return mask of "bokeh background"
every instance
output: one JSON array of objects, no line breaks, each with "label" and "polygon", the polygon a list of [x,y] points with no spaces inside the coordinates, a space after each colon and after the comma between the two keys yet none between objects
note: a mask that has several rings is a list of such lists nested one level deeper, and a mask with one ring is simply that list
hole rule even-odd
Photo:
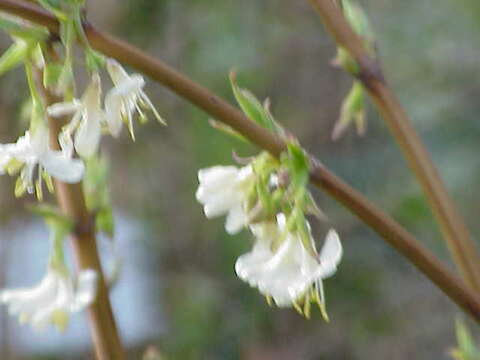
[{"label": "bokeh background", "polygon": [[[242,156],[256,155],[256,150],[208,127],[207,115],[151,81],[146,90],[169,124],[166,129],[153,121],[137,130],[134,144],[125,132],[119,141],[104,139],[102,150],[111,162],[111,194],[117,222],[116,241],[124,262],[122,277],[112,292],[114,310],[131,360],[140,358],[148,346],[155,346],[165,359],[391,359],[449,359],[448,350],[455,345],[454,319],[461,314],[457,307],[366,226],[322,192],[313,190],[319,203],[331,221],[313,225],[320,246],[328,227],[335,226],[342,238],[346,254],[336,276],[325,282],[330,322],[325,324],[317,311],[309,322],[292,310],[271,309],[259,293],[237,279],[233,270],[235,259],[251,247],[250,235],[226,236],[222,219],[207,221],[194,197],[198,168],[232,163],[232,149]],[[369,105],[367,136],[359,139],[352,130],[334,144],[329,136],[352,79],[329,65],[336,50],[307,1],[253,0],[105,0],[89,3],[89,18],[100,28],[116,34],[160,58],[233,103],[227,72],[234,67],[238,71],[240,84],[263,98],[270,97],[275,117],[296,134],[306,148],[347,181],[396,218],[450,265],[445,247],[420,190],[377,112]],[[361,0],[371,18],[387,77],[403,102],[473,233],[478,238],[480,158],[478,152],[480,134],[479,107],[480,79],[480,6],[478,0]],[[34,198],[14,199],[12,178],[1,177],[0,281],[2,286],[31,285],[41,278],[47,255],[47,233],[43,224],[24,209]],[[92,359],[87,324],[81,315],[75,317],[65,335],[60,336],[51,331],[39,334],[16,323],[2,308],[0,319],[0,359]],[[20,115],[22,101],[28,92],[21,70],[14,71],[0,79],[0,142],[11,142],[26,129]],[[10,42],[2,36],[1,45],[5,50]],[[105,261],[108,267],[108,247]]]}]

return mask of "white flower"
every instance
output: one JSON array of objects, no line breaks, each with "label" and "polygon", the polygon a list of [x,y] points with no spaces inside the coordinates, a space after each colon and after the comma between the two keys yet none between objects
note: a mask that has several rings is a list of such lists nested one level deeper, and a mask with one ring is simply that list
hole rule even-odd
[{"label": "white flower", "polygon": [[163,123],[163,121],[150,100],[142,90],[145,84],[144,78],[139,74],[129,75],[118,62],[112,59],[107,59],[107,69],[114,84],[114,86],[108,93],[105,99],[105,107],[107,123],[110,132],[114,137],[118,137],[121,131],[124,121],[126,121],[132,137],[134,139],[133,126],[133,116],[136,110],[139,114],[141,119],[145,121],[146,117],[142,110],[144,108],[152,111],[157,120]]},{"label": "white flower", "polygon": [[10,172],[21,168],[20,178],[22,185],[29,193],[33,193],[35,187],[34,182],[34,175],[36,166],[38,165],[38,182],[40,183],[42,176],[44,170],[50,175],[59,180],[68,183],[77,183],[82,179],[84,172],[84,165],[82,161],[78,159],[72,159],[63,152],[50,149],[48,129],[43,126],[38,126],[33,135],[28,131],[14,143],[10,144],[5,144],[0,146],[0,159],[1,173]]},{"label": "white flower", "polygon": [[85,91],[80,101],[75,99],[71,102],[57,103],[50,106],[47,110],[49,115],[55,117],[61,117],[73,114],[71,121],[64,127],[59,137],[59,141],[63,149],[70,157],[73,151],[72,135],[75,130],[75,138],[74,145],[77,152],[80,156],[87,158],[95,154],[98,148],[101,136],[101,126],[105,119],[105,114],[101,107],[101,81],[98,74],[94,74],[89,85]]},{"label": "white flower", "polygon": [[245,204],[253,181],[255,176],[251,166],[246,166],[242,168],[238,168],[234,166],[216,166],[200,170],[197,174],[200,184],[196,193],[197,200],[204,205],[204,212],[207,218],[213,218],[228,213],[226,221],[226,231],[230,234],[234,234],[240,231],[249,222],[249,218],[245,208]]},{"label": "white flower", "polygon": [[[251,230],[256,237],[256,241],[252,251],[239,257],[236,262],[235,269],[238,276],[253,287],[257,287],[262,294],[273,299],[279,307],[295,306],[309,291],[312,287],[316,287],[315,291],[320,291],[320,302],[324,304],[322,280],[334,274],[342,256],[342,246],[337,233],[333,229],[328,232],[325,243],[319,256],[306,249],[299,235],[291,232],[284,234],[285,228],[285,218],[283,214],[278,214],[276,223],[264,223],[251,226]],[[273,247],[283,235],[285,238],[274,251]],[[313,250],[315,248],[311,239]]]},{"label": "white flower", "polygon": [[69,318],[69,314],[81,311],[92,303],[96,297],[97,277],[96,271],[90,270],[85,270],[80,272],[77,279],[73,279],[63,271],[58,271],[50,267],[46,275],[39,284],[31,288],[9,290],[5,289],[0,292],[0,301],[8,306],[10,314],[14,315],[18,315],[21,323],[28,323],[32,325],[34,329],[43,329],[50,324],[54,325],[62,332],[68,324]]}]

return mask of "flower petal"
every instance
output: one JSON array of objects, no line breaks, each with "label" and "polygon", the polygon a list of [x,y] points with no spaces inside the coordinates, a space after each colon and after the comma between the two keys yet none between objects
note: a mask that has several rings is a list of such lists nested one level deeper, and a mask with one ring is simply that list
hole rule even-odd
[{"label": "flower petal", "polygon": [[331,228],[327,234],[324,246],[322,248],[320,255],[320,263],[322,270],[322,278],[328,277],[334,274],[341,259],[343,254],[343,250],[342,245],[337,232]]},{"label": "flower petal", "polygon": [[242,204],[239,204],[234,207],[230,209],[227,217],[225,226],[227,233],[233,235],[241,231],[244,226],[248,223],[248,217],[243,208]]},{"label": "flower petal", "polygon": [[129,77],[128,73],[127,73],[121,65],[115,60],[111,58],[108,58],[106,64],[107,70],[114,83],[117,84],[124,80],[124,79]]},{"label": "flower petal", "polygon": [[80,182],[83,177],[85,168],[83,161],[79,159],[74,159],[65,157],[60,151],[54,151],[50,150],[44,154],[40,161],[42,165],[49,174],[57,179],[66,183],[76,183]]},{"label": "flower petal", "polygon": [[204,212],[206,217],[210,219],[227,213],[230,209],[238,204],[240,200],[239,194],[231,191],[228,189],[223,191],[212,194],[207,200],[204,205]]},{"label": "flower petal", "polygon": [[110,134],[115,137],[119,136],[123,125],[122,112],[122,104],[123,100],[118,94],[114,93],[110,90],[105,99],[105,108],[107,125],[109,129]]},{"label": "flower petal", "polygon": [[97,152],[100,141],[101,135],[101,122],[102,114],[98,112],[93,113],[89,112],[87,114],[77,129],[75,135],[75,148],[77,152],[81,157],[88,158]]},{"label": "flower petal", "polygon": [[202,169],[198,171],[198,177],[199,181],[202,186],[214,189],[228,185],[231,185],[236,178],[240,170],[234,166],[215,166],[208,168]]},{"label": "flower petal", "polygon": [[58,117],[56,118],[62,117],[73,114],[74,113],[78,111],[81,107],[82,106],[80,101],[76,99],[75,99],[71,102],[62,102],[53,104],[48,107],[47,110],[48,115],[54,117]]}]

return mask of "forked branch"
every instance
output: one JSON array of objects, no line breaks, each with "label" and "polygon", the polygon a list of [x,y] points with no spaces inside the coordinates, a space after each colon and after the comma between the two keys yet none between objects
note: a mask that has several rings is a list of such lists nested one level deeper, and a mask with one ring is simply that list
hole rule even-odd
[{"label": "forked branch", "polygon": [[[480,300],[473,291],[447,269],[430,251],[425,248],[406,230],[388,215],[379,209],[361,194],[349,186],[316,160],[312,158],[311,182],[328,193],[349,209],[374,230],[387,242],[401,253],[448,296],[475,319],[480,322]],[[233,128],[259,147],[277,156],[285,149],[285,144],[281,139],[254,123],[238,110],[208,90],[167,65],[136,48],[110,35],[101,32],[86,23],[85,31],[92,46],[99,51],[135,68],[160,83],[220,121]],[[58,31],[58,24],[54,17],[36,6],[12,0],[0,0],[0,10],[16,15],[45,26],[53,32]]]}]

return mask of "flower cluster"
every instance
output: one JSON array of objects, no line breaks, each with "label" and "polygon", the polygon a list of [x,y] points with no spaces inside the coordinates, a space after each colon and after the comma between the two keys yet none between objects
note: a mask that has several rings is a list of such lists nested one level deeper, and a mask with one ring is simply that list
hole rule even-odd
[{"label": "flower cluster", "polygon": [[[141,120],[147,119],[143,109],[150,110],[160,122],[164,122],[143,90],[146,81],[138,74],[129,75],[117,61],[108,58],[106,67],[115,86],[107,92],[104,103],[104,109],[101,105],[101,97],[102,93],[100,76],[96,72],[92,76],[91,81],[81,99],[75,99],[71,101],[53,104],[47,110],[49,115],[55,117],[63,117],[67,115],[72,115],[72,119],[62,130],[58,140],[66,153],[71,154],[74,148],[81,157],[88,158],[95,154],[98,148],[103,126],[114,138],[119,136],[125,122],[133,139],[134,137],[133,118],[136,111],[139,115]],[[72,138],[73,132],[75,133],[74,142]]]},{"label": "flower cluster", "polygon": [[[134,119],[138,118],[142,124],[147,120],[147,112],[151,112],[163,124],[161,117],[144,91],[145,79],[139,74],[129,74],[117,61],[108,58],[92,49],[84,32],[83,17],[84,1],[39,1],[42,6],[56,17],[59,23],[59,33],[58,40],[53,41],[49,30],[17,18],[0,15],[0,27],[12,36],[13,44],[0,58],[0,75],[23,64],[30,94],[30,98],[25,109],[30,109],[29,128],[14,143],[0,144],[0,174],[18,175],[15,187],[15,196],[36,193],[38,200],[43,200],[43,183],[51,193],[54,189],[53,179],[70,184],[82,182],[86,210],[94,215],[95,230],[113,236],[114,224],[106,177],[106,166],[98,151],[103,133],[118,138],[125,124],[134,140]],[[46,273],[40,283],[32,288],[0,290],[0,303],[7,305],[11,313],[19,316],[20,322],[31,324],[34,328],[41,329],[52,323],[61,331],[67,326],[69,314],[82,310],[95,300],[97,273],[91,269],[84,269],[76,275],[71,274],[64,258],[63,242],[66,235],[73,230],[73,220],[66,218],[55,209],[41,203],[35,208],[51,228],[52,232],[50,256]],[[82,96],[76,96],[76,74],[79,61],[75,58],[76,48],[79,43],[85,57],[84,66],[90,76],[89,82]],[[108,74],[112,85],[103,98],[101,74],[104,68]]]},{"label": "flower cluster", "polygon": [[[53,150],[50,145],[50,135],[48,129],[47,122],[42,119],[15,142],[11,144],[0,144],[0,174],[6,173],[13,175],[20,171],[15,193],[19,197],[26,192],[32,193],[37,189],[37,194],[41,199],[42,179],[51,184],[50,176],[67,183],[76,183],[82,180],[85,168],[83,160],[74,158],[74,149],[84,159],[91,157],[97,153],[103,127],[114,137],[119,137],[124,121],[133,137],[133,118],[136,111],[142,120],[146,117],[143,109],[150,109],[158,120],[162,121],[158,113],[142,89],[145,83],[144,78],[137,74],[128,75],[119,63],[109,58],[107,62],[107,68],[115,86],[106,95],[104,109],[101,105],[101,85],[100,76],[96,73],[92,75],[91,81],[81,99],[75,99],[71,101],[52,104],[46,110],[47,115],[56,118],[71,116],[71,120],[63,127],[58,139],[62,151]],[[36,166],[38,165],[37,178],[34,179]]]},{"label": "flower cluster", "polygon": [[211,218],[227,214],[225,229],[230,234],[234,234],[247,227],[254,236],[254,244],[252,250],[238,258],[235,265],[235,270],[239,278],[256,288],[270,301],[281,307],[293,307],[309,318],[311,303],[317,303],[327,320],[322,280],[334,274],[341,259],[343,251],[339,237],[335,230],[331,229],[326,236],[325,243],[320,253],[317,252],[308,221],[304,218],[303,211],[306,207],[295,203],[304,203],[305,196],[298,197],[298,192],[292,198],[292,186],[282,183],[285,176],[281,164],[263,155],[240,169],[234,166],[216,166],[198,171],[198,176],[200,184],[196,193],[196,198],[204,207],[205,216]]},{"label": "flower cluster", "polygon": [[[35,187],[41,195],[42,179],[46,179],[49,184],[50,175],[66,183],[75,183],[80,181],[84,172],[84,165],[82,161],[78,159],[74,159],[68,154],[64,152],[52,150],[49,145],[49,136],[48,131],[44,126],[40,126],[32,133],[28,131],[18,139],[16,143],[8,144],[0,144],[0,174],[6,173],[13,174],[20,173],[17,183],[15,192],[17,196],[20,196],[26,191],[33,194]],[[34,179],[35,170],[38,164],[38,177],[36,181]]]},{"label": "flower cluster", "polygon": [[44,206],[36,209],[44,217],[51,230],[50,237],[51,250],[46,273],[38,285],[29,288],[11,289],[0,290],[0,302],[8,306],[10,314],[18,316],[20,323],[30,324],[35,330],[41,330],[52,324],[60,331],[64,331],[67,326],[70,314],[81,311],[94,302],[97,291],[97,274],[94,270],[86,269],[79,272],[76,277],[71,274],[66,263],[64,253],[64,240],[67,234],[71,231],[73,224],[70,220],[57,213],[54,209]]},{"label": "flower cluster", "polygon": [[69,314],[80,311],[89,306],[95,300],[97,274],[92,270],[85,270],[80,272],[77,278],[74,278],[67,273],[51,266],[44,277],[39,284],[33,287],[22,289],[4,290],[0,292],[0,302],[8,305],[10,314],[19,316],[19,322],[31,324],[34,329],[41,330],[45,328],[50,324],[55,325],[59,331],[65,330],[69,320]]}]

